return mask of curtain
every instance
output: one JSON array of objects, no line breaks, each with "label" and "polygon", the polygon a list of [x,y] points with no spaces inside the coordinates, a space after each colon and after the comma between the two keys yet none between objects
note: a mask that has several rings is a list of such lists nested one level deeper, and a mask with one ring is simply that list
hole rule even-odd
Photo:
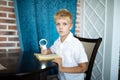
[{"label": "curtain", "polygon": [[47,47],[49,48],[58,37],[59,36],[56,30],[54,21],[54,17],[53,17],[56,12],[60,9],[67,9],[72,13],[73,17],[73,27],[71,31],[74,35],[75,27],[76,11],[76,6],[77,0],[14,0],[15,6],[15,10],[17,22],[17,26],[18,32],[20,43],[21,51],[28,51],[39,52],[39,40],[43,38],[47,39],[48,43]]}]

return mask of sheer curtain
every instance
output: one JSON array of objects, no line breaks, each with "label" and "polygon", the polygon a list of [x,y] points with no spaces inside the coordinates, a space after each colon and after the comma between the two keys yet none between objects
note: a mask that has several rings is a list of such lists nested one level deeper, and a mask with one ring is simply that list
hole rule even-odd
[{"label": "sheer curtain", "polygon": [[38,43],[41,38],[44,38],[48,40],[48,44],[47,47],[49,48],[58,37],[59,36],[56,30],[54,22],[54,17],[53,17],[56,12],[60,9],[67,9],[72,13],[73,17],[73,25],[72,32],[74,35],[75,27],[76,12],[76,8],[77,0],[14,0],[15,6],[15,10],[17,22],[18,36],[19,34],[20,46],[22,51],[28,51],[39,52],[39,45]]}]

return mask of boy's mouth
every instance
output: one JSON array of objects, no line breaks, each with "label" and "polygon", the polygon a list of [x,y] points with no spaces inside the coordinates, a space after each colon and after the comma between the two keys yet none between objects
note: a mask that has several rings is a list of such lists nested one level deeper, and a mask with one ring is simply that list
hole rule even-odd
[{"label": "boy's mouth", "polygon": [[63,33],[63,31],[58,31],[61,33]]}]

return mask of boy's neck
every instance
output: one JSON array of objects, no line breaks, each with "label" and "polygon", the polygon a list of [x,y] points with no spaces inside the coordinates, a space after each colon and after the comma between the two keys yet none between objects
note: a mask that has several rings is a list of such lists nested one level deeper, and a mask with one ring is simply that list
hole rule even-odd
[{"label": "boy's neck", "polygon": [[61,36],[60,41],[61,39],[62,44],[63,43],[69,34],[70,32],[66,35],[65,36]]}]

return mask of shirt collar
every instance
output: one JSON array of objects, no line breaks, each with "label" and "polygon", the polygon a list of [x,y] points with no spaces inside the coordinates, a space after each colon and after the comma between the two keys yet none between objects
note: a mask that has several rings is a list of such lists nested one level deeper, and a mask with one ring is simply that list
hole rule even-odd
[{"label": "shirt collar", "polygon": [[[70,32],[63,43],[66,42],[70,42],[73,36],[74,35]],[[60,43],[61,41],[60,40],[60,36],[59,39]]]}]

